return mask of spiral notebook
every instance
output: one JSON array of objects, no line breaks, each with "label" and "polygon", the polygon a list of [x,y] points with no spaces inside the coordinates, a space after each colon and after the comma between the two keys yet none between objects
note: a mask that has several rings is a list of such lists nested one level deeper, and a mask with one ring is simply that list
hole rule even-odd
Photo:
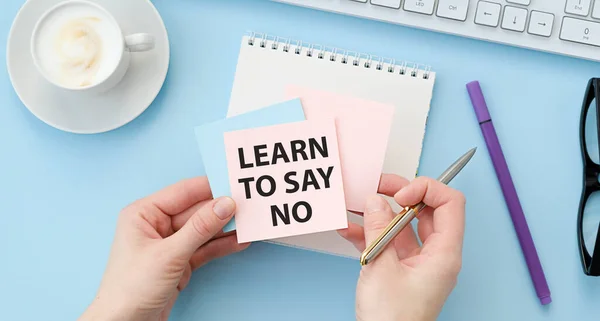
[{"label": "spiral notebook", "polygon": [[[429,66],[404,61],[400,62],[394,60],[332,47],[328,47],[264,34],[250,33],[242,39],[228,110],[227,118],[285,101],[287,86],[300,86],[387,104],[395,106],[395,110],[383,168],[384,172],[397,174],[410,179],[415,177],[418,168],[435,79],[435,74]],[[358,259],[361,253],[335,231],[331,231],[269,240],[273,243]],[[349,221],[362,224],[362,217],[348,212]]]}]

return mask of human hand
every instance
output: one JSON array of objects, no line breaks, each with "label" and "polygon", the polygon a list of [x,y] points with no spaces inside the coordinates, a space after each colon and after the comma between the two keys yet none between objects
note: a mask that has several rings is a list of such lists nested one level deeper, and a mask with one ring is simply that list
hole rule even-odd
[{"label": "human hand", "polygon": [[[433,179],[420,177],[410,183],[399,176],[383,174],[379,188],[379,193],[394,197],[395,202],[403,206],[411,206],[423,201],[427,206],[418,216],[418,234],[423,246],[420,246],[411,225],[407,226],[372,262],[362,268],[357,286],[356,303],[356,315],[358,321],[434,321],[440,313],[445,301],[455,286],[462,262],[462,251],[465,215],[465,199],[463,194]],[[388,202],[380,196],[374,196],[367,201],[364,217],[364,227],[351,223],[347,229],[338,232],[353,244],[361,252],[377,237],[393,218],[394,214]]]},{"label": "human hand", "polygon": [[110,321],[115,320],[167,320],[180,291],[184,289],[190,280],[192,271],[212,260],[247,248],[249,244],[238,244],[235,233],[223,234],[221,230],[232,217],[235,210],[235,202],[230,198],[224,197],[213,200],[208,182],[205,176],[182,181],[166,188],[150,196],[135,202],[124,209],[119,216],[116,233],[107,267],[97,295],[92,303],[80,318],[81,321],[96,320]]}]

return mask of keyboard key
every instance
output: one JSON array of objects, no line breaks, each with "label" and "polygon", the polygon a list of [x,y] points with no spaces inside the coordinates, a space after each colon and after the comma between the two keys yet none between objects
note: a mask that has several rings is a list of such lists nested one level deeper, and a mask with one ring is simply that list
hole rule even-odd
[{"label": "keyboard key", "polygon": [[504,29],[521,32],[523,32],[525,29],[526,20],[528,11],[526,9],[509,6],[505,6],[503,18],[501,27]]},{"label": "keyboard key", "polygon": [[469,4],[469,0],[439,0],[437,11],[437,16],[451,19],[455,20],[464,21],[466,20],[468,6]]},{"label": "keyboard key", "polygon": [[554,16],[553,14],[544,12],[536,11],[532,11],[530,16],[530,20],[528,29],[528,33],[536,35],[548,37],[551,35],[553,26]]},{"label": "keyboard key", "polygon": [[404,10],[408,11],[413,12],[431,15],[433,11],[435,0],[405,0],[404,5]]},{"label": "keyboard key", "polygon": [[485,1],[479,1],[476,12],[475,19],[476,24],[484,25],[493,27],[497,27],[498,25],[501,8],[501,4]]},{"label": "keyboard key", "polygon": [[526,6],[530,4],[530,0],[506,0],[507,2],[517,4],[524,5]]},{"label": "keyboard key", "polygon": [[583,16],[587,16],[589,12],[591,0],[568,0],[566,1],[565,12],[568,13]]},{"label": "keyboard key", "polygon": [[590,45],[596,46],[600,46],[600,23],[578,19],[564,16],[563,20],[559,38],[563,40],[575,42]]},{"label": "keyboard key", "polygon": [[592,13],[592,17],[598,19],[600,19],[600,0],[596,0],[594,4],[594,7]]},{"label": "keyboard key", "polygon": [[401,0],[371,0],[371,4],[381,6],[395,9],[399,9],[400,7]]}]

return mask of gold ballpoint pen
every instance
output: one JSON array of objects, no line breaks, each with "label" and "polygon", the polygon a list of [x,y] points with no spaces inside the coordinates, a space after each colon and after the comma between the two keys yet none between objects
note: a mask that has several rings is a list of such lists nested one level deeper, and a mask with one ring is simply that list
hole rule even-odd
[{"label": "gold ballpoint pen", "polygon": [[[360,262],[363,266],[368,264],[379,255],[391,240],[392,240],[415,218],[426,205],[422,202],[412,207],[406,207],[397,215],[394,218],[377,238],[365,249],[360,258]],[[467,164],[475,153],[476,147],[470,150],[456,161],[444,172],[439,176],[437,180],[447,185]]]}]

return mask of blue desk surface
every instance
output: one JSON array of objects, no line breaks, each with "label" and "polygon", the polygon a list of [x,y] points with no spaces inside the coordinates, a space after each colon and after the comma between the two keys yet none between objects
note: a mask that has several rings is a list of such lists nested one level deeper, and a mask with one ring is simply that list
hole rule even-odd
[{"label": "blue desk surface", "polygon": [[[420,170],[423,175],[438,175],[448,162],[472,146],[481,147],[471,164],[452,184],[463,191],[468,199],[463,268],[457,286],[438,320],[531,320],[592,320],[600,316],[600,279],[583,276],[577,251],[575,222],[581,184],[578,124],[581,101],[588,78],[600,74],[600,64],[580,60],[288,6],[261,0],[206,1],[198,0],[154,0],[169,30],[172,52],[171,67],[164,88],[153,105],[137,119],[123,128],[101,135],[83,136],[60,132],[40,122],[20,103],[10,84],[4,62],[0,66],[0,310],[4,320],[74,320],[92,299],[102,275],[119,210],[130,202],[181,179],[204,174],[192,129],[195,125],[225,116],[241,36],[250,29],[430,64],[438,72]],[[245,252],[209,264],[197,272],[173,311],[172,320],[350,320],[354,318],[354,290],[360,267],[355,261],[257,242]],[[494,172],[464,87],[467,81],[480,79],[547,275],[554,301],[550,306],[541,307],[534,292]],[[0,60],[5,62],[5,47],[8,30],[22,0],[3,1],[0,17]]]}]

